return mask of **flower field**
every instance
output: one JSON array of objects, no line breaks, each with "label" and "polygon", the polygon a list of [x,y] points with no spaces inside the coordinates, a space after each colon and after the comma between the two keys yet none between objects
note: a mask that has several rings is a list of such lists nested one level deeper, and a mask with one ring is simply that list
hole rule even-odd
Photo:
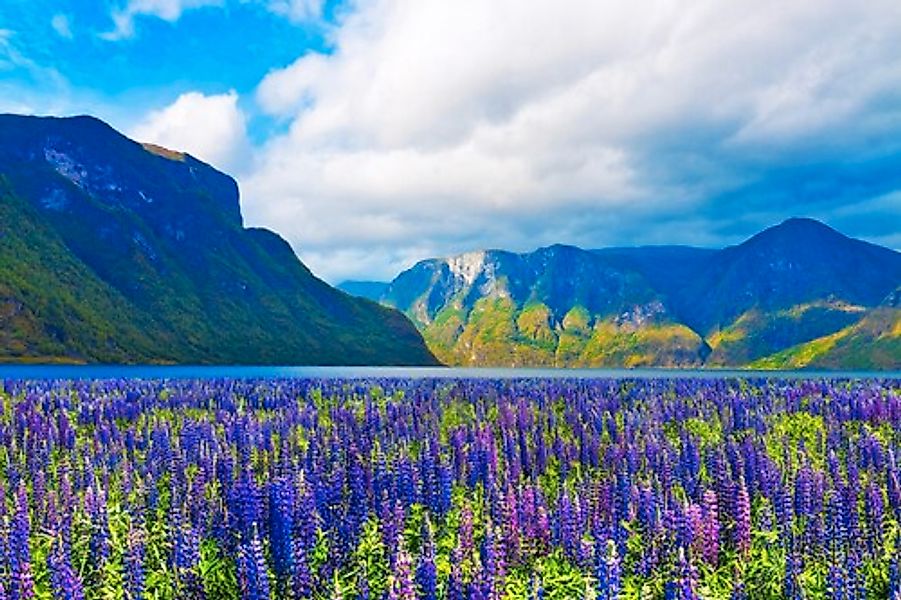
[{"label": "flower field", "polygon": [[4,381],[0,398],[0,599],[239,599],[338,598],[407,599],[596,598],[901,599],[901,380],[578,379],[463,380],[441,379],[236,379],[206,380]]}]

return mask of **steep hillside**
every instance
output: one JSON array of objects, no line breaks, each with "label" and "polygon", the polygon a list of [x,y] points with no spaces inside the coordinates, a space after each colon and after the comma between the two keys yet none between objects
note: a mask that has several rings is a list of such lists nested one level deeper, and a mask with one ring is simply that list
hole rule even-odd
[{"label": "steep hillside", "polygon": [[636,269],[580,249],[557,245],[526,254],[497,251],[474,252],[451,258],[422,261],[396,278],[383,295],[382,302],[400,309],[413,319],[438,358],[451,364],[520,366],[525,365],[561,366],[672,365],[698,365],[708,350],[699,336],[684,326],[674,323],[662,298]]},{"label": "steep hillside", "polygon": [[167,362],[284,364],[434,364],[434,359],[409,321],[395,311],[341,293],[310,274],[285,241],[268,230],[243,228],[235,181],[191,156],[133,142],[96,119],[85,117],[59,119],[0,115],[0,174],[3,178],[0,248],[5,257],[0,267],[0,318],[11,324],[0,339],[0,353],[8,359],[132,362],[160,361]]},{"label": "steep hillside", "polygon": [[[417,324],[435,354],[450,364],[497,365],[614,366],[743,366],[857,326],[859,332],[874,332],[874,322],[885,322],[885,313],[873,309],[901,283],[901,253],[847,237],[819,222],[808,219],[791,219],[758,234],[741,244],[720,250],[669,246],[583,250],[567,246],[554,246],[523,254],[492,250],[423,261],[398,276],[381,295],[381,302],[403,310]],[[901,355],[890,342],[872,362],[878,366],[901,368]],[[835,365],[865,352],[866,337],[850,336],[858,349],[836,352]]]},{"label": "steep hillside", "polygon": [[880,307],[870,311],[856,323],[839,331],[787,349],[752,363],[751,367],[767,369],[787,369],[810,368],[833,369],[901,369],[901,309],[886,307]]}]

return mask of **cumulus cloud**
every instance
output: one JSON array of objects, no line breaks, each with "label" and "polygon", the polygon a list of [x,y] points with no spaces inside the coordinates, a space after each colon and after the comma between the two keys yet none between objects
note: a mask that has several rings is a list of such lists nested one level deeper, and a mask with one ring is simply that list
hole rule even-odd
[{"label": "cumulus cloud", "polygon": [[207,95],[197,92],[183,93],[171,104],[159,110],[152,111],[129,131],[129,136],[142,142],[151,142],[174,150],[183,151],[230,173],[239,173],[245,169],[249,151],[245,115],[238,105],[238,96],[235,91],[217,95]]},{"label": "cumulus cloud", "polygon": [[[360,3],[335,30],[331,55],[310,53],[268,75],[257,88],[257,104],[273,117],[289,122],[288,132],[267,144],[258,157],[258,167],[243,180],[247,217],[284,233],[313,268],[333,280],[348,276],[392,276],[399,262],[491,245],[522,249],[559,241],[591,246],[634,243],[734,241],[738,233],[715,235],[741,206],[748,211],[745,233],[794,213],[826,211],[828,199],[810,192],[829,169],[848,175],[827,180],[847,187],[820,190],[853,202],[855,176],[873,178],[859,169],[869,158],[897,154],[901,120],[901,5],[891,0],[852,5],[840,0],[710,2],[706,1],[642,0],[632,3],[591,0],[533,0],[526,5],[512,0],[374,0]],[[877,186],[901,185],[901,176],[882,178]],[[871,189],[873,197],[891,189]]]}]

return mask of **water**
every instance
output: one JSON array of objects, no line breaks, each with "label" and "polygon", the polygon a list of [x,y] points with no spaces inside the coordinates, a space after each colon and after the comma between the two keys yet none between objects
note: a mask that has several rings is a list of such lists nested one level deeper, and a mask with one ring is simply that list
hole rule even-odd
[{"label": "water", "polygon": [[901,379],[901,371],[775,371],[692,369],[561,369],[539,368],[459,368],[437,367],[349,367],[271,366],[165,366],[73,365],[2,365],[0,369],[0,379],[111,379],[116,378],[171,379],[197,378],[202,379],[235,378],[480,378],[503,379],[527,378],[685,378],[719,379],[726,378],[776,378],[787,379],[810,378],[830,378]]}]

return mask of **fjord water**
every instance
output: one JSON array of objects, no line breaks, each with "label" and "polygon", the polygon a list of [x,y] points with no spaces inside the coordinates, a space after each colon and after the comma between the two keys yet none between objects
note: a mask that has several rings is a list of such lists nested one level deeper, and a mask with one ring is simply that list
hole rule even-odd
[{"label": "fjord water", "polygon": [[208,379],[237,378],[241,379],[292,378],[354,379],[359,378],[450,378],[493,379],[546,378],[562,379],[625,378],[656,379],[680,378],[719,379],[737,378],[754,379],[794,379],[813,378],[836,379],[901,379],[901,371],[827,371],[793,370],[679,369],[649,368],[627,369],[492,368],[416,367],[332,366],[325,367],[305,366],[192,366],[120,365],[1,365],[0,379]]}]

